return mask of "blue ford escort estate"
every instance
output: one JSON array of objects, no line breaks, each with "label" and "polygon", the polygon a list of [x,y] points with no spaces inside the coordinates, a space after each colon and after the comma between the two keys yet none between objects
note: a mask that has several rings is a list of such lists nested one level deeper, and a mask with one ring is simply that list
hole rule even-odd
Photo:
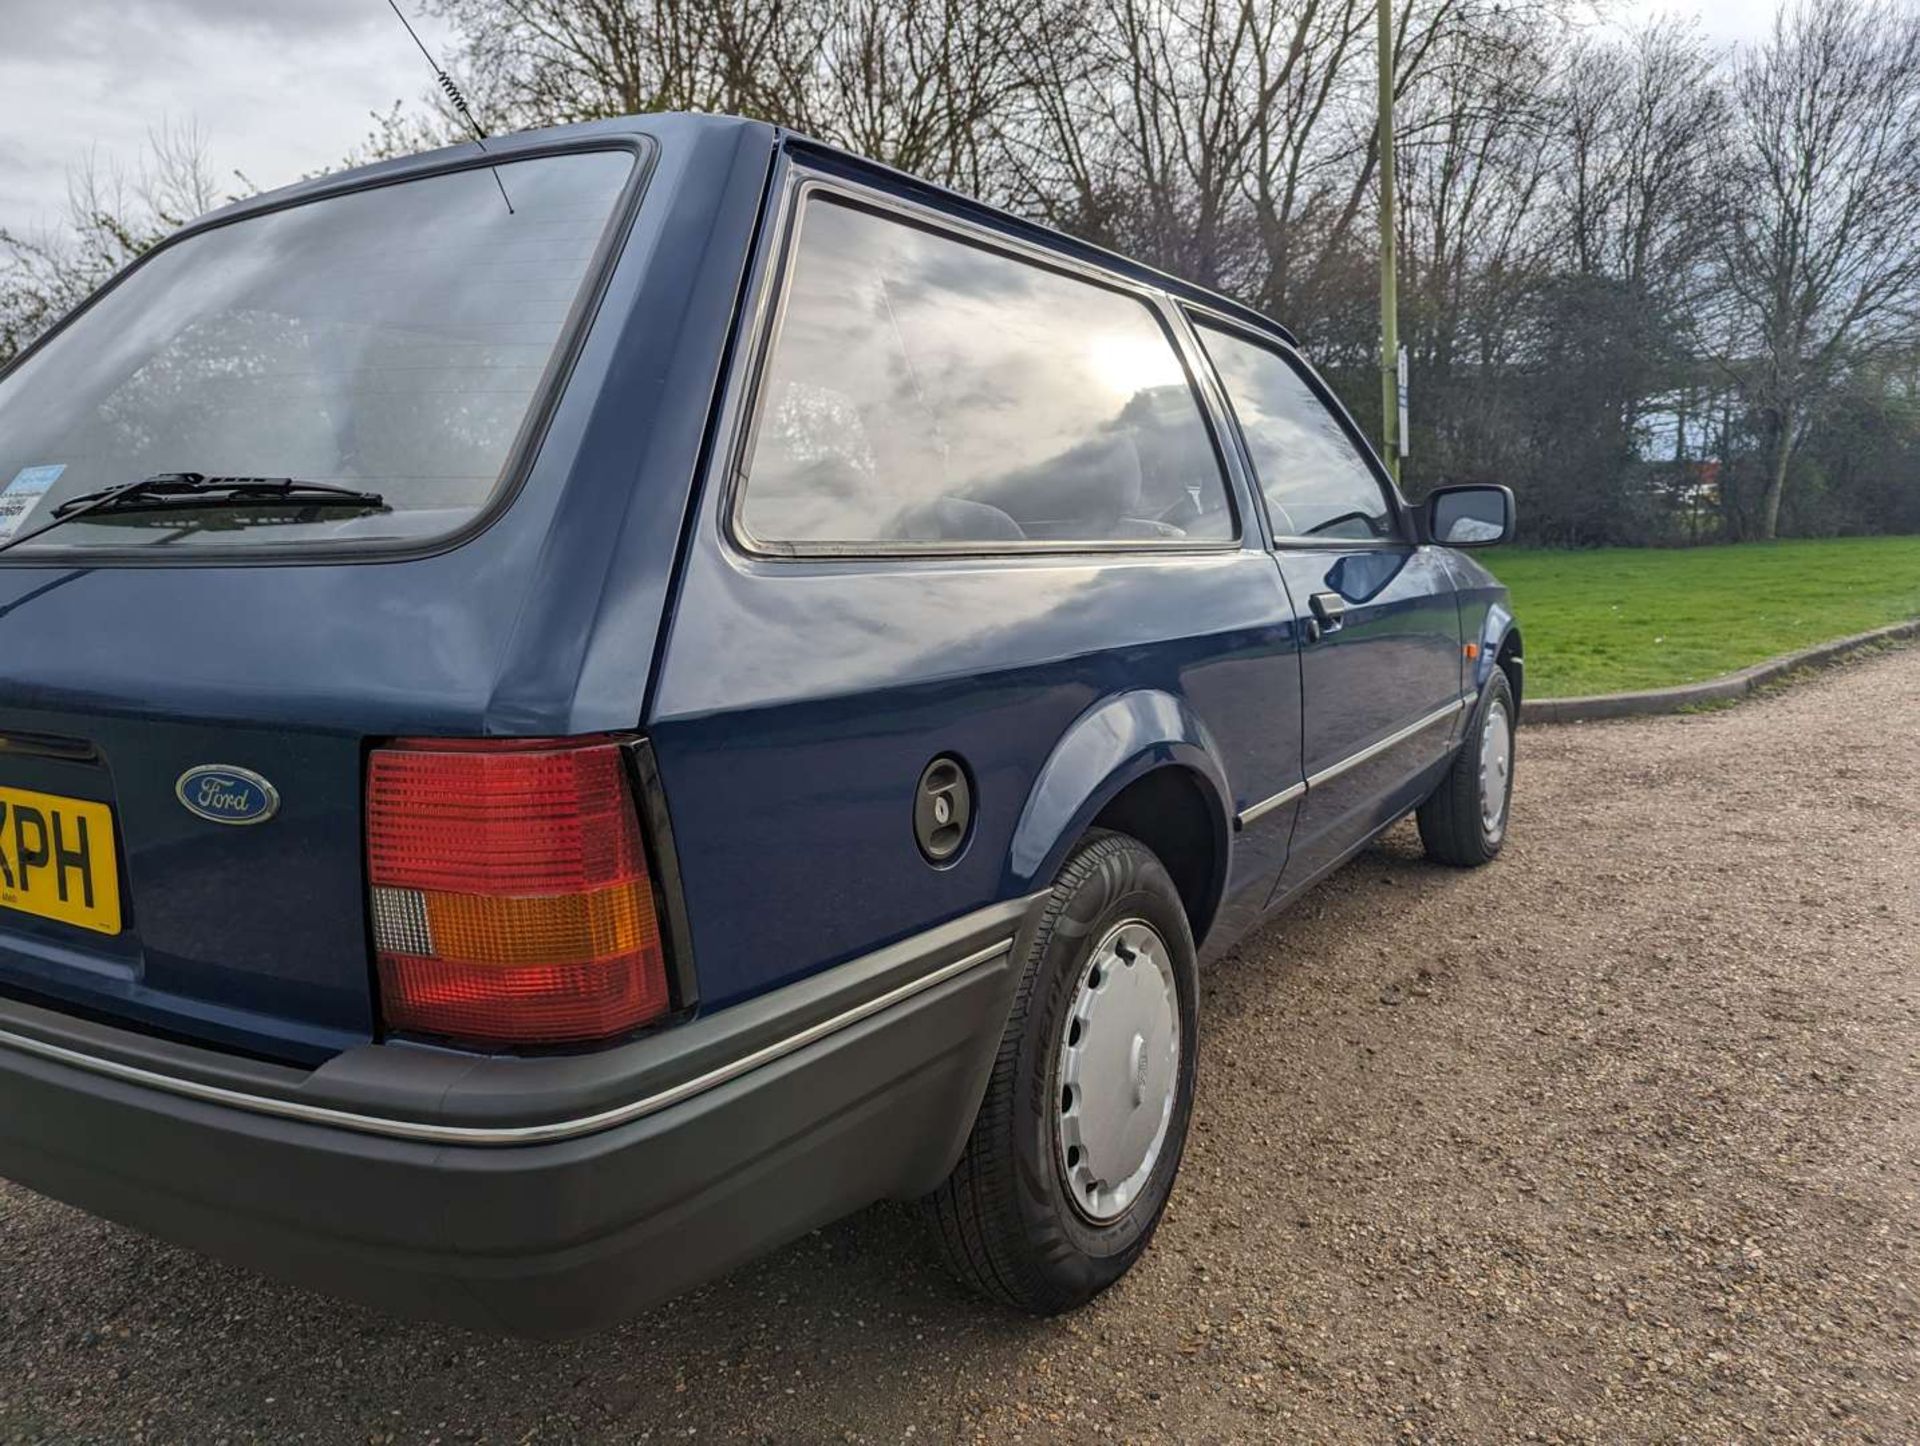
[{"label": "blue ford escort estate", "polygon": [[1411,810],[1434,859],[1476,866],[1498,853],[1506,830],[1523,652],[1504,589],[1459,549],[1512,535],[1504,488],[1449,488],[1411,510],[1284,329],[1224,298],[765,124],[663,115],[552,130],[370,167],[234,205],[183,230],[95,297],[0,377],[0,1176],[210,1253],[398,1311],[516,1332],[566,1334],[610,1322],[879,1198],[920,1198],[954,1268],[987,1295],[1037,1313],[1074,1308],[1120,1277],[1147,1246],[1183,1155],[1199,1054],[1196,970]]}]

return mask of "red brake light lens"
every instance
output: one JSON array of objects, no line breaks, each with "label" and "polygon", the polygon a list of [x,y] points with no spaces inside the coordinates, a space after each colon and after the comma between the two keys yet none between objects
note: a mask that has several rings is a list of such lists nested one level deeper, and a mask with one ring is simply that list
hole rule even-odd
[{"label": "red brake light lens", "polygon": [[390,1027],[503,1043],[553,1043],[618,1036],[659,1017],[670,1008],[664,955],[647,864],[622,746],[616,742],[419,740],[376,749],[370,759],[367,788],[368,857],[377,958],[385,1020]]}]

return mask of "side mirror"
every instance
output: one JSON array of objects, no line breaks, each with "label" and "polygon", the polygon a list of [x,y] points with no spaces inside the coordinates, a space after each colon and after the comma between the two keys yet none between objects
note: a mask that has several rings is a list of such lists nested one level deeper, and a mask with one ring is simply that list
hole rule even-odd
[{"label": "side mirror", "polygon": [[1505,486],[1476,484],[1439,488],[1430,495],[1426,504],[1427,536],[1436,545],[1460,548],[1487,547],[1511,541],[1516,533],[1515,505],[1512,491]]}]

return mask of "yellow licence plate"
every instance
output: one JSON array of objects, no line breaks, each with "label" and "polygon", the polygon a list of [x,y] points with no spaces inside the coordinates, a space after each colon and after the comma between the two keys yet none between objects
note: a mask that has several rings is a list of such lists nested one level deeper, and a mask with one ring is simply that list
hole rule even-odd
[{"label": "yellow licence plate", "polygon": [[0,788],[0,906],[53,919],[106,934],[118,934],[121,924],[112,810],[108,805],[18,789]]}]

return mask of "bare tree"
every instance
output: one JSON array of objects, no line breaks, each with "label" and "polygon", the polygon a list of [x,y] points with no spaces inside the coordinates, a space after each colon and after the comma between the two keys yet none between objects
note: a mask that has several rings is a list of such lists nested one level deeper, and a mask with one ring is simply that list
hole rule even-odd
[{"label": "bare tree", "polygon": [[431,8],[466,37],[459,63],[472,98],[486,123],[507,128],[547,125],[656,110],[705,109],[757,114],[759,78],[780,68],[785,57],[768,52],[763,39],[779,34],[793,8],[783,0],[470,0],[441,0]]},{"label": "bare tree", "polygon": [[1441,45],[1430,76],[1416,91],[1405,117],[1401,251],[1408,297],[1429,365],[1445,369],[1464,357],[1483,370],[1513,360],[1517,304],[1542,270],[1551,239],[1540,224],[1540,196],[1549,179],[1549,63],[1533,30],[1521,24],[1459,32]]},{"label": "bare tree", "polygon": [[998,126],[1017,111],[1025,50],[1069,0],[1042,0],[1024,5],[966,0],[441,0],[436,9],[466,37],[458,62],[481,115],[495,125],[528,126],[660,110],[721,111],[788,125],[939,181],[992,190],[995,178],[989,154]]},{"label": "bare tree", "polygon": [[208,164],[205,137],[196,123],[162,124],[148,134],[146,151],[129,171],[93,153],[68,176],[68,210],[63,226],[35,233],[0,230],[0,366],[99,286],[178,227],[227,199]]},{"label": "bare tree", "polygon": [[[1719,60],[1690,25],[1664,20],[1621,39],[1583,38],[1564,52],[1545,98],[1539,142],[1549,177],[1539,203],[1541,236],[1551,249],[1538,263],[1533,323],[1537,372],[1525,389],[1529,406],[1552,421],[1562,455],[1543,458],[1534,486],[1543,532],[1559,541],[1632,541],[1649,530],[1657,493],[1686,483],[1684,418],[1701,407],[1702,380],[1688,345],[1711,281],[1707,264],[1724,224],[1725,101],[1718,81]],[[1656,467],[1648,455],[1650,422],[1673,437],[1676,454]]]},{"label": "bare tree", "polygon": [[1770,39],[1738,62],[1731,87],[1737,153],[1732,220],[1721,255],[1725,302],[1734,317],[1734,349],[1719,360],[1759,420],[1766,474],[1757,534],[1774,538],[1793,459],[1835,384],[1851,369],[1872,365],[1915,341],[1915,306],[1920,280],[1920,16],[1885,0],[1813,0],[1779,14]]},{"label": "bare tree", "polygon": [[785,76],[781,89],[795,127],[935,181],[985,193],[998,190],[998,141],[1004,126],[1018,114],[1025,85],[1025,53],[1062,13],[1055,0],[1022,6],[966,0],[846,0],[814,6],[805,45],[807,65]]},{"label": "bare tree", "polygon": [[1221,4],[1211,0],[1094,0],[1077,26],[1056,30],[1050,45],[1033,51],[1028,67],[1032,125],[1016,133],[1008,155],[1016,204],[1052,222],[1213,286],[1240,290],[1253,280],[1251,237],[1243,190],[1254,132],[1254,103],[1243,84],[1271,25],[1251,4]]},{"label": "bare tree", "polygon": [[[1533,309],[1543,282],[1550,235],[1540,221],[1551,156],[1545,143],[1551,60],[1532,25],[1487,23],[1442,36],[1400,113],[1400,232],[1402,333],[1410,359],[1414,396],[1411,483],[1510,478],[1525,469],[1531,437],[1512,417],[1513,373],[1534,360]],[[1371,356],[1355,356],[1356,372]],[[1362,334],[1371,349],[1375,334]]]},{"label": "bare tree", "polygon": [[[1355,252],[1370,249],[1376,170],[1374,0],[1092,0],[1081,24],[1062,29],[1058,49],[1032,51],[1028,100],[1035,123],[1016,132],[1009,154],[1017,203],[1052,222],[1121,247],[1206,284],[1229,290],[1314,332],[1317,320],[1347,309],[1355,290]],[[1558,10],[1554,0],[1401,0],[1395,20],[1396,87],[1404,97],[1415,95],[1443,55],[1459,54],[1474,35],[1531,24]],[[1364,352],[1364,336],[1333,345]]]},{"label": "bare tree", "polygon": [[[1920,24],[1914,0],[1787,0],[1768,44],[1731,58],[1671,21],[1624,34],[1596,32],[1574,0],[1393,0],[1393,82],[1399,106],[1403,323],[1414,365],[1412,486],[1483,476],[1518,484],[1534,536],[1574,544],[1660,536],[1662,488],[1690,488],[1689,435],[1719,454],[1728,529],[1772,537],[1785,520],[1801,530],[1920,514],[1920,485],[1875,473],[1920,462]],[[1234,295],[1288,322],[1371,421],[1378,349],[1374,0],[428,0],[463,38],[453,61],[482,122],[495,130],[665,109],[733,112],[789,126],[990,200]],[[0,236],[0,357],[182,221],[216,200],[197,133],[161,132],[133,174],[92,165],[76,173],[68,223],[45,236]],[[433,95],[424,106],[382,112],[348,164],[458,140],[454,119]],[[1702,535],[1696,489],[1684,536]]]},{"label": "bare tree", "polygon": [[1712,248],[1725,201],[1724,167],[1727,102],[1718,83],[1719,59],[1690,23],[1667,19],[1638,30],[1623,44],[1578,43],[1570,53],[1558,93],[1559,112],[1549,126],[1563,151],[1557,208],[1563,216],[1568,260],[1581,274],[1614,276],[1640,290],[1670,287],[1698,291],[1707,281],[1700,268]]}]

